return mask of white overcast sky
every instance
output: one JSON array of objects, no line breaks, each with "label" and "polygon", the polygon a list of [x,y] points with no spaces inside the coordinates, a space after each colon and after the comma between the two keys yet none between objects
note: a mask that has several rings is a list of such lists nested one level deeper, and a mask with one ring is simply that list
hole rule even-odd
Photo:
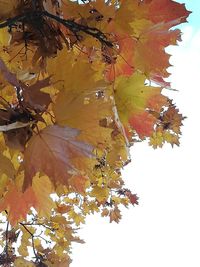
[{"label": "white overcast sky", "polygon": [[179,47],[171,47],[167,50],[172,54],[171,63],[175,66],[170,69],[172,86],[180,91],[169,93],[183,114],[188,117],[184,122],[180,147],[171,148],[169,144],[161,149],[154,150],[145,143],[136,144],[132,149],[132,163],[126,167],[123,174],[127,187],[140,196],[139,206],[123,211],[123,218],[119,224],[114,223],[110,224],[107,219],[92,215],[87,218],[86,223],[78,233],[87,243],[73,246],[73,261],[71,267],[151,267],[200,267],[200,172],[199,168],[200,142],[200,87],[199,83],[200,75],[200,2],[196,0],[184,0],[188,9],[194,11],[189,20],[189,24],[182,24],[183,40]]}]

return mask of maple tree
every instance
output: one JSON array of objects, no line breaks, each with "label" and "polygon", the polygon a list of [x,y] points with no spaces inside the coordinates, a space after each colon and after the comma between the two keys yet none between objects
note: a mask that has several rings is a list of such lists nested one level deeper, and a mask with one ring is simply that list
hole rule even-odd
[{"label": "maple tree", "polygon": [[167,71],[170,56],[166,53],[165,48],[170,45],[176,45],[181,39],[181,31],[173,27],[179,24],[185,22],[190,12],[186,10],[185,5],[169,0],[107,0],[81,1],[59,0],[0,0],[0,209],[2,226],[0,244],[2,248],[0,259],[0,266],[70,266],[71,242],[83,242],[77,235],[78,226],[84,222],[87,215],[100,212],[102,216],[118,223],[121,217],[120,207],[138,204],[138,196],[125,187],[120,171],[130,160],[129,150],[134,143],[148,139],[153,148],[162,147],[165,142],[175,145],[179,145],[183,117],[170,99],[162,93],[163,88],[172,89],[166,79],[170,75]]}]

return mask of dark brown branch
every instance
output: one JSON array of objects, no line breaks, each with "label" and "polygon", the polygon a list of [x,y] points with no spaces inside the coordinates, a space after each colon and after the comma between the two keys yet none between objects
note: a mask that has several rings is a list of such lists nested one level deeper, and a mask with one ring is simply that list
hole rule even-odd
[{"label": "dark brown branch", "polygon": [[43,226],[43,227],[52,231],[55,231],[56,229],[50,227],[42,223],[23,223],[23,225],[28,226]]},{"label": "dark brown branch", "polygon": [[9,225],[9,221],[7,221],[6,231],[5,236],[6,234],[6,242],[5,247],[5,251],[7,258],[9,258],[8,249],[8,231]]},{"label": "dark brown branch", "polygon": [[46,17],[54,20],[63,25],[71,31],[76,36],[77,36],[79,32],[83,32],[95,38],[100,42],[105,45],[109,47],[113,47],[113,45],[111,41],[109,41],[105,34],[98,29],[94,27],[90,27],[85,25],[80,24],[72,20],[68,19],[64,19],[50,13],[46,11],[31,11],[33,12],[29,12],[13,17],[14,18],[9,18],[4,22],[0,23],[0,28],[9,27],[10,27],[18,22],[26,23],[29,22],[33,21],[37,21],[37,19],[41,19],[42,17]]},{"label": "dark brown branch", "polygon": [[19,224],[29,233],[31,237],[32,245],[33,252],[36,258],[36,260],[39,259],[39,258],[36,251],[35,247],[34,238],[35,238],[34,234],[26,227],[27,226],[22,223]]}]

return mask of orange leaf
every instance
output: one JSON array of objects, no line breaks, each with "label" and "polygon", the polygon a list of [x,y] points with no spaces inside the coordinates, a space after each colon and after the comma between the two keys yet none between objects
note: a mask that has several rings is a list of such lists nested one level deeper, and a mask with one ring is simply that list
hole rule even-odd
[{"label": "orange leaf", "polygon": [[185,5],[186,4],[181,4],[174,1],[168,0],[146,0],[143,2],[149,3],[149,8],[148,6],[149,12],[149,18],[152,22],[156,23],[161,22],[167,22],[176,20],[176,23],[172,26],[174,26],[181,23],[186,22],[186,19],[191,12],[186,10]]},{"label": "orange leaf", "polygon": [[[129,76],[133,74],[134,68],[134,61],[135,43],[136,43],[134,39],[127,35],[117,35],[116,38],[117,42],[119,46],[119,53],[116,57],[116,61],[115,63],[113,62],[106,67],[105,74],[105,78],[109,81],[114,81],[117,77],[121,75],[125,76]],[[110,56],[109,54],[108,52],[108,56]]]},{"label": "orange leaf", "polygon": [[[96,147],[99,144],[104,144],[108,145],[110,138],[111,130],[105,127],[101,127],[99,121],[107,117],[113,116],[113,104],[109,97],[104,93],[104,86],[101,91],[98,87],[96,89],[97,93],[90,92],[90,91],[83,95],[73,95],[74,92],[66,93],[63,90],[59,93],[54,106],[54,110],[56,121],[59,125],[65,126],[66,125],[80,130],[80,135],[79,139],[83,140],[84,142],[88,142]],[[104,95],[99,97],[95,95],[99,93]]]},{"label": "orange leaf", "polygon": [[88,177],[79,175],[76,175],[72,176],[69,180],[69,185],[71,185],[71,186],[75,192],[77,192],[83,194],[85,193],[85,190],[87,186],[89,181]]},{"label": "orange leaf", "polygon": [[37,201],[34,193],[31,187],[29,187],[26,191],[22,193],[17,187],[15,184],[10,184],[8,191],[5,196],[1,201],[0,206],[0,211],[7,210],[10,223],[14,226],[15,226],[18,221],[21,220],[25,219],[31,207],[36,206],[37,206]]},{"label": "orange leaf", "polygon": [[144,138],[146,136],[150,136],[152,133],[154,129],[153,128],[156,121],[156,118],[146,112],[143,113],[139,114],[137,114],[133,115],[129,120],[129,122],[130,124],[140,137],[140,138]]},{"label": "orange leaf", "polygon": [[51,126],[48,126],[37,135],[32,137],[24,154],[25,179],[24,184],[24,188],[26,188],[32,183],[32,179],[34,175],[38,172],[44,173],[48,175],[54,184],[57,185],[60,181],[60,183],[68,184],[68,179],[74,172],[75,174],[88,169],[89,162],[85,159],[93,157],[92,151],[93,147],[90,145],[80,141],[77,141],[76,138],[79,133],[79,130],[67,127],[62,127],[55,125]]},{"label": "orange leaf", "polygon": [[35,206],[39,214],[39,216],[44,216],[42,217],[50,218],[52,208],[55,208],[56,206],[53,200],[51,199],[50,194],[53,193],[53,188],[52,184],[50,180],[47,176],[42,176],[40,177],[37,175],[33,178],[32,189],[34,191],[37,201],[37,206]]}]

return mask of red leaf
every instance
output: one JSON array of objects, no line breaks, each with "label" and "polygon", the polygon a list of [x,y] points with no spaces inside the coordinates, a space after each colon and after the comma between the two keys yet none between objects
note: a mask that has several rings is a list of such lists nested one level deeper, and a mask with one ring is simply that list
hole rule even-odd
[{"label": "red leaf", "polygon": [[138,199],[139,199],[136,194],[132,194],[129,190],[128,192],[127,190],[126,195],[129,199],[132,205],[138,205],[139,203],[138,204]]},{"label": "red leaf", "polygon": [[146,135],[146,137],[151,135],[153,131],[153,127],[157,119],[150,114],[146,112],[139,114],[137,114],[133,115],[129,120],[129,122],[130,124],[140,137],[140,138],[144,138]]}]

